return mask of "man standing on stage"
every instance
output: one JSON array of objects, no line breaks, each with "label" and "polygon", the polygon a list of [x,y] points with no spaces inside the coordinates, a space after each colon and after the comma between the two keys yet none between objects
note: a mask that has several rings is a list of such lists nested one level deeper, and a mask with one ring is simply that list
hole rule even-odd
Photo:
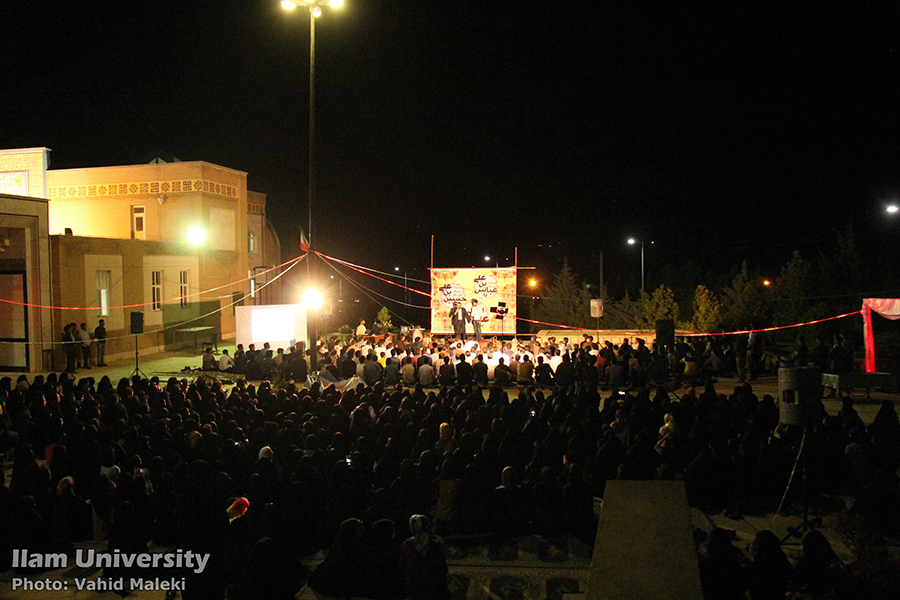
[{"label": "man standing on stage", "polygon": [[459,302],[453,302],[453,305],[450,311],[449,316],[454,329],[455,335],[457,339],[465,341],[466,337],[466,322],[470,320],[468,312]]},{"label": "man standing on stage", "polygon": [[487,320],[485,307],[480,304],[478,300],[473,298],[471,301],[471,317],[476,341],[480,342],[482,339],[482,323]]}]

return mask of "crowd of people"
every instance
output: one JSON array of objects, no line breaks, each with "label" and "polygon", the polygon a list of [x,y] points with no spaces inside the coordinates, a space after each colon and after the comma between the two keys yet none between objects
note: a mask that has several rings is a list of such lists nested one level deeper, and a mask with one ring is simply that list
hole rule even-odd
[{"label": "crowd of people", "polygon": [[[76,373],[79,369],[91,369],[93,362],[95,366],[102,367],[107,366],[105,359],[105,350],[107,334],[104,319],[100,319],[92,334],[88,329],[87,324],[83,322],[79,325],[75,323],[66,324],[63,330],[62,339],[62,345],[66,360],[66,367],[65,372],[72,374]],[[96,357],[92,361],[92,348],[96,349]]]},{"label": "crowd of people", "polygon": [[[186,598],[289,597],[305,579],[298,558],[329,547],[328,559],[310,577],[310,586],[325,593],[381,597],[443,597],[446,587],[446,565],[437,535],[486,534],[501,540],[531,532],[545,536],[570,535],[592,545],[597,525],[594,504],[610,479],[684,479],[692,505],[736,514],[776,509],[804,436],[803,428],[781,424],[773,397],[757,398],[748,382],[722,394],[711,381],[676,394],[652,385],[654,362],[668,354],[643,343],[597,344],[587,337],[580,343],[532,340],[518,348],[404,339],[382,349],[364,341],[343,345],[322,342],[311,352],[238,349],[232,361],[250,377],[255,364],[280,375],[281,384],[226,383],[204,376],[191,380],[75,378],[68,375],[0,380],[0,450],[14,459],[8,486],[0,489],[0,566],[5,571],[13,547],[42,552],[69,552],[73,543],[99,535],[108,536],[110,550],[141,551],[151,541],[213,556],[203,573],[187,573]],[[848,398],[838,416],[827,416],[821,403],[811,406],[804,444],[804,499],[793,489],[788,500],[796,502],[828,493],[846,495],[853,511],[887,533],[900,533],[900,426],[893,404],[885,401],[872,424],[864,425]],[[325,374],[337,381],[360,380],[340,390]],[[317,372],[319,380],[306,387],[306,375]],[[102,525],[99,533],[91,525],[94,514]],[[789,585],[808,586],[797,577]],[[752,574],[740,580],[754,586]]]}]

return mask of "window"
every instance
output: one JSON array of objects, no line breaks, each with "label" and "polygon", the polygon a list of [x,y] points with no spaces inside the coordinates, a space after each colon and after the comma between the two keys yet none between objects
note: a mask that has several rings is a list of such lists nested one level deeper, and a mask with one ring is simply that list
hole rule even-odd
[{"label": "window", "polygon": [[179,273],[179,294],[181,307],[186,307],[190,306],[189,291],[189,271],[184,270]]},{"label": "window", "polygon": [[162,271],[151,271],[151,290],[152,308],[155,312],[161,310],[163,297],[162,295],[163,291],[162,286]]},{"label": "window", "polygon": [[131,206],[132,222],[132,239],[145,239],[145,210],[144,206]]},{"label": "window", "polygon": [[110,292],[111,271],[107,270],[96,270],[96,277],[97,299],[100,310],[100,316],[109,316]]},{"label": "window", "polygon": [[255,237],[252,230],[248,230],[248,253],[252,253],[256,252],[256,242]]}]

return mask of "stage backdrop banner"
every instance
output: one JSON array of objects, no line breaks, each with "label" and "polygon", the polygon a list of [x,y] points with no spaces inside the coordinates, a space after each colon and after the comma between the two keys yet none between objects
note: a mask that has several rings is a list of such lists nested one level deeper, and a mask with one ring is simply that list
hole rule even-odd
[{"label": "stage backdrop banner", "polygon": [[[453,328],[448,315],[454,301],[464,304],[467,310],[471,309],[471,299],[477,299],[485,308],[487,321],[482,323],[482,334],[487,335],[495,335],[514,334],[516,330],[516,314],[517,268],[431,269],[431,331],[435,334],[452,334]],[[498,319],[496,309],[503,308],[503,303],[508,312],[503,319]],[[467,333],[473,333],[472,324],[467,324]]]}]

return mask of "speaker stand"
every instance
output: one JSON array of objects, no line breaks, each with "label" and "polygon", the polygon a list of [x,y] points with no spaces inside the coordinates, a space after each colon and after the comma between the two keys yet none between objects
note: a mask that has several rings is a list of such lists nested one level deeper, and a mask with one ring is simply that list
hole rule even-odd
[{"label": "speaker stand", "polygon": [[139,367],[139,362],[138,339],[138,335],[136,334],[134,335],[135,343],[135,368],[130,377],[131,378],[139,374],[142,378],[147,378],[146,374],[141,371]]}]

